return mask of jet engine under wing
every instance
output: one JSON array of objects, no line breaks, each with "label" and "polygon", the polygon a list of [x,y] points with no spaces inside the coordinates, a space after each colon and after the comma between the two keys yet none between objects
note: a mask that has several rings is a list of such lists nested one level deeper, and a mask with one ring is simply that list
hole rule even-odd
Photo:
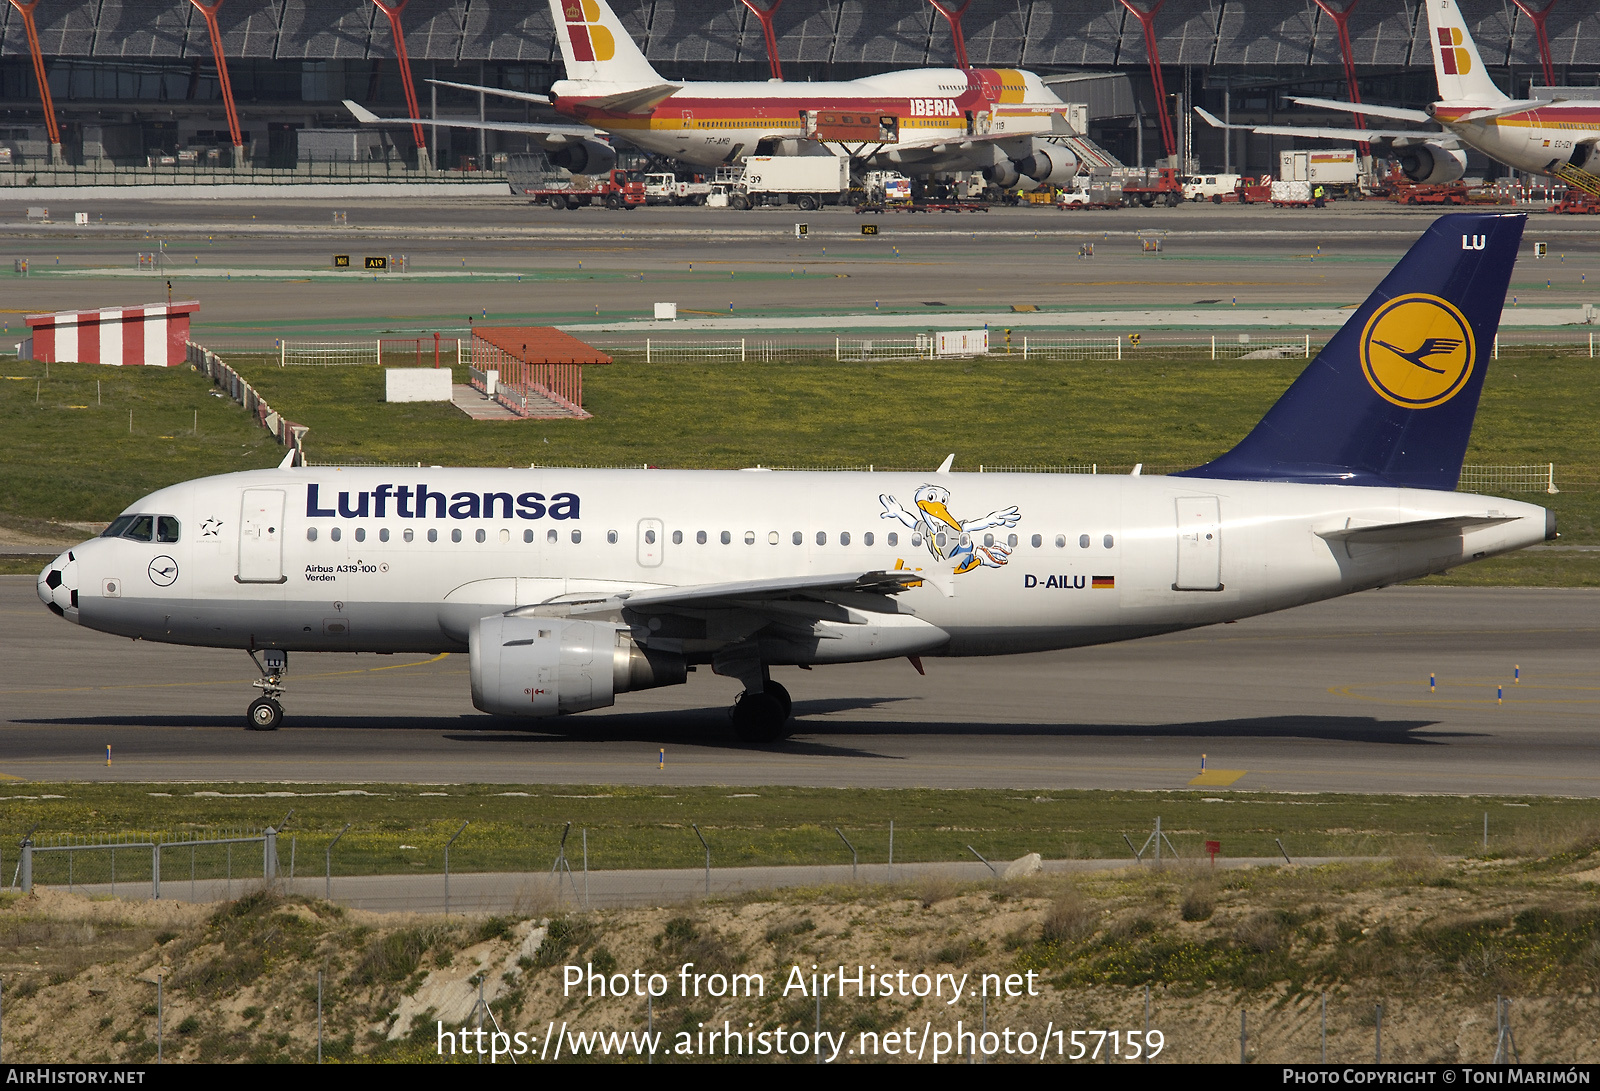
[{"label": "jet engine under wing", "polygon": [[1490,512],[1483,515],[1453,516],[1362,526],[1352,526],[1317,532],[1318,536],[1328,540],[1341,540],[1361,544],[1386,544],[1417,541],[1454,535],[1462,531],[1515,521],[1515,517]]},{"label": "jet engine under wing", "polygon": [[382,118],[352,100],[343,100],[343,104],[361,123],[369,125],[417,125],[527,133],[553,137],[574,138],[589,138],[601,135],[598,129],[585,125],[566,123],[529,123],[451,118]]},{"label": "jet engine under wing", "polygon": [[659,587],[633,592],[621,592],[601,598],[572,599],[523,608],[512,612],[520,614],[559,612],[569,616],[609,613],[622,609],[664,610],[676,606],[691,606],[696,609],[738,608],[747,609],[763,603],[798,597],[822,600],[830,595],[849,594],[885,595],[898,593],[923,582],[923,575],[907,570],[790,577],[675,587]]}]

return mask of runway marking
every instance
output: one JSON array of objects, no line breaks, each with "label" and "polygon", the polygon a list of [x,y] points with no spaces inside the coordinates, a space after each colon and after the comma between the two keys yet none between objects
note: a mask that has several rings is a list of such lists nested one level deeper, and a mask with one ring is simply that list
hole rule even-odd
[{"label": "runway marking", "polygon": [[1230,786],[1245,775],[1248,770],[1234,770],[1214,769],[1205,771],[1187,782],[1189,786],[1207,786],[1226,787]]},{"label": "runway marking", "polygon": [[[159,688],[189,688],[228,685],[248,685],[253,679],[228,679],[226,680],[72,687],[45,689],[10,689],[0,690],[3,694],[36,694],[136,690]],[[404,663],[342,671],[321,672],[295,676],[306,679],[335,677],[420,667],[439,662],[453,654],[446,652],[417,663]]]}]

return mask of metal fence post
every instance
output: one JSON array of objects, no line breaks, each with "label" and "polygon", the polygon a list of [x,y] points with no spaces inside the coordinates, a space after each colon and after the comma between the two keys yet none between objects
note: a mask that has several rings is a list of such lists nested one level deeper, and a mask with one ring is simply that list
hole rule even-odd
[{"label": "metal fence post", "polygon": [[325,900],[331,900],[331,855],[332,849],[352,825],[348,822],[342,830],[330,841],[325,850]]},{"label": "metal fence post", "polygon": [[709,897],[710,889],[711,851],[708,844],[698,829],[697,825],[692,823],[691,827],[694,831],[701,842],[705,850],[705,893]]},{"label": "metal fence post", "polygon": [[1381,1043],[1383,1008],[1382,1003],[1375,1005],[1375,1064],[1381,1064]]},{"label": "metal fence post", "polygon": [[152,900],[160,900],[160,855],[161,845],[158,840],[152,844]]},{"label": "metal fence post", "polygon": [[263,877],[266,882],[272,882],[276,876],[276,830],[269,826],[263,833]]},{"label": "metal fence post", "polygon": [[1240,1032],[1240,1065],[1247,1064],[1247,1013],[1241,1009]]},{"label": "metal fence post", "polygon": [[31,839],[25,839],[21,847],[20,876],[20,886],[22,893],[26,894],[31,892],[33,880],[33,873],[32,846]]},{"label": "metal fence post", "polygon": [[449,880],[450,873],[449,864],[450,849],[454,842],[466,828],[469,822],[465,821],[452,837],[448,840],[444,850],[444,914],[448,916],[450,911]]}]

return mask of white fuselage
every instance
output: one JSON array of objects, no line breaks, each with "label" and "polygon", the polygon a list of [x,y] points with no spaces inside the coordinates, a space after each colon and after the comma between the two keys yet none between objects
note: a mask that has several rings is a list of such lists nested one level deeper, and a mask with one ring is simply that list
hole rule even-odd
[{"label": "white fuselage", "polygon": [[[515,608],[632,590],[907,567],[920,570],[927,582],[894,597],[906,624],[931,626],[938,638],[884,643],[818,642],[814,662],[906,655],[992,655],[1094,644],[1232,620],[1415,577],[1538,542],[1546,537],[1546,512],[1530,504],[1465,494],[1403,489],[1123,476],[692,471],[304,468],[240,472],[158,490],[127,510],[177,519],[176,542],[94,539],[74,549],[68,577],[78,604],[65,615],[84,626],[129,637],[188,645],[317,651],[430,652],[465,649],[472,621]],[[1505,521],[1422,540],[1359,545],[1318,535],[1352,527],[1485,514]],[[641,644],[657,638],[691,659],[711,653],[727,620],[712,620],[712,631],[684,636],[634,625]],[[429,495],[419,512],[418,486]]]},{"label": "white fuselage", "polygon": [[[1569,102],[1529,109],[1525,112],[1478,121],[1471,119],[1470,112],[1485,107],[1455,103],[1438,103],[1433,108],[1436,119],[1465,143],[1498,162],[1528,173],[1552,175],[1580,155],[1600,137],[1600,101]],[[1587,163],[1587,170],[1594,171],[1594,163]]]}]

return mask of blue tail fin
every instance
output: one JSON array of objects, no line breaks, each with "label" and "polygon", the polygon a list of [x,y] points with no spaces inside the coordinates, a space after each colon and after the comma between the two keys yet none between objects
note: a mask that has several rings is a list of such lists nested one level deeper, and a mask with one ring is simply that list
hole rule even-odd
[{"label": "blue tail fin", "polygon": [[1523,214],[1459,213],[1438,218],[1244,440],[1220,458],[1176,476],[1422,488],[1452,490],[1456,487],[1526,218]]}]

